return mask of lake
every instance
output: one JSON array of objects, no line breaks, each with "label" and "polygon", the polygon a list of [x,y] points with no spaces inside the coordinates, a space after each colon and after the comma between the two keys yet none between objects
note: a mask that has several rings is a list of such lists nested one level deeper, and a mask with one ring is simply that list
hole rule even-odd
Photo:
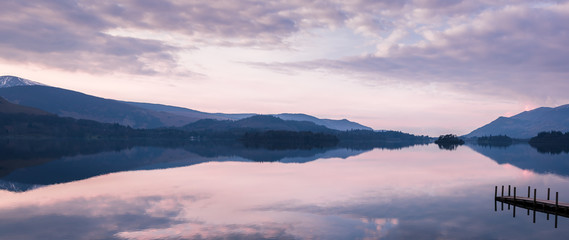
[{"label": "lake", "polygon": [[45,142],[24,144],[12,141],[4,141],[1,148],[3,155],[0,162],[0,239],[515,239],[562,239],[569,235],[569,219],[559,216],[557,229],[553,217],[537,211],[535,224],[532,213],[518,207],[515,219],[512,210],[494,203],[494,186],[510,185],[518,188],[518,195],[527,195],[527,187],[537,188],[538,198],[546,198],[547,188],[559,193],[560,202],[569,202],[569,154],[541,153],[527,144],[517,144],[507,147],[460,146],[454,151],[442,150],[435,144],[365,149],[352,148],[275,150],[243,148],[229,145],[115,144],[82,144]]}]

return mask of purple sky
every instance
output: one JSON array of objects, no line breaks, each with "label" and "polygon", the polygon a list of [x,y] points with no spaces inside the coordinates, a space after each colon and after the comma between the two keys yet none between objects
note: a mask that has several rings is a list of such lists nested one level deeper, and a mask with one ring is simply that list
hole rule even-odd
[{"label": "purple sky", "polygon": [[302,112],[324,118],[347,118],[378,129],[393,129],[419,134],[435,135],[449,133],[465,134],[501,116],[507,116],[540,106],[556,106],[569,103],[569,1],[447,0],[371,1],[264,1],[242,0],[220,1],[131,0],[121,1],[38,1],[3,0],[0,9],[0,74],[18,76],[47,84],[108,98],[169,104],[210,112],[250,112],[263,113]]}]

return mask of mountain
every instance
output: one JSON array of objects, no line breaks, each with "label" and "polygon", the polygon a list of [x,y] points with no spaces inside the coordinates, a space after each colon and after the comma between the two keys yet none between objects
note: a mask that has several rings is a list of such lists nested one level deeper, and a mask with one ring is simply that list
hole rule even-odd
[{"label": "mountain", "polygon": [[232,120],[238,120],[250,117],[258,114],[250,113],[233,113],[229,114],[223,113],[214,113],[214,115],[224,118],[226,118]]},{"label": "mountain", "polygon": [[[339,120],[327,119],[322,119],[311,116],[306,114],[294,113],[283,113],[279,114],[271,114],[283,120],[304,121],[312,122],[318,125],[324,126],[331,129],[343,131],[350,130],[373,130],[372,128],[365,126],[355,122],[350,121],[346,119]],[[228,119],[238,120],[250,117],[257,114],[243,113],[245,114],[233,114],[215,113],[214,115]]]},{"label": "mountain", "polygon": [[[124,102],[136,106],[150,110],[164,112],[177,115],[184,116],[196,121],[200,119],[232,120],[239,120],[251,117],[257,115],[252,113],[239,113],[235,114],[215,113],[210,113],[202,112],[186,108],[165,105],[133,102]],[[351,130],[373,130],[372,128],[344,119],[340,120],[324,119],[317,118],[306,114],[300,114],[283,113],[279,114],[271,114],[283,120],[304,121],[312,122],[318,125],[324,126],[328,128],[342,131]]]},{"label": "mountain", "polygon": [[17,86],[26,86],[39,85],[43,85],[43,84],[29,80],[13,76],[9,76],[8,75],[4,76],[0,76],[0,88],[5,88]]},{"label": "mountain", "polygon": [[495,135],[506,135],[513,138],[526,139],[536,136],[539,132],[556,130],[555,131],[569,132],[569,104],[553,108],[545,107],[538,108],[530,111],[526,111],[511,117],[501,117],[484,126],[477,129],[466,135],[466,137],[477,137]]},{"label": "mountain", "polygon": [[[178,127],[203,119],[228,120],[241,120],[258,115],[249,113],[239,114],[209,113],[186,108],[157,104],[134,102],[127,102],[101,98],[69,90],[46,86],[39,83],[13,76],[1,76],[0,81],[0,96],[13,103],[32,107],[64,117],[92,120],[107,123],[116,123],[137,128]],[[283,120],[306,121],[332,129],[343,131],[348,130],[372,130],[371,128],[346,120],[321,119],[305,114],[297,114],[284,113],[272,115]]]},{"label": "mountain", "polygon": [[255,115],[253,116],[235,121],[229,120],[221,120],[205,119],[183,126],[182,129],[188,131],[224,131],[247,130],[268,131],[266,130],[294,131],[331,132],[333,130],[309,121],[300,121],[284,120],[271,115]]},{"label": "mountain", "polygon": [[137,107],[118,101],[96,97],[77,92],[59,88],[36,85],[32,86],[18,86],[6,88],[0,88],[0,96],[13,103],[32,107],[64,117],[70,117],[80,119],[85,119],[108,123],[118,123],[122,125],[138,128],[152,128],[170,126],[182,126],[193,121],[183,116],[153,111]]},{"label": "mountain", "polygon": [[309,115],[303,114],[299,114],[284,113],[280,114],[272,115],[284,120],[305,121],[313,122],[315,124],[324,126],[328,128],[342,131],[351,130],[373,130],[372,128],[365,126],[355,122],[350,121],[346,119],[338,120],[324,119],[320,119]]},{"label": "mountain", "polygon": [[181,107],[172,106],[159,104],[146,103],[134,102],[123,102],[140,108],[141,108],[158,112],[162,112],[174,115],[182,116],[193,122],[202,119],[210,119],[227,120],[232,118],[229,118],[210,113],[203,112]]},{"label": "mountain", "polygon": [[34,108],[20,105],[11,103],[3,98],[1,96],[0,98],[0,113],[3,114],[18,114],[39,115],[50,115],[50,113]]},{"label": "mountain", "polygon": [[[219,113],[208,113],[180,107],[175,107],[166,105],[131,102],[124,102],[139,107],[151,110],[164,112],[188,117],[194,119],[205,119],[228,120],[239,120],[251,117],[257,115],[252,113],[231,114]],[[283,120],[304,121],[308,121],[328,128],[342,131],[351,130],[374,130],[371,128],[345,119],[339,120],[325,119],[321,119],[305,114],[300,114],[283,113],[279,114],[271,114]]]}]

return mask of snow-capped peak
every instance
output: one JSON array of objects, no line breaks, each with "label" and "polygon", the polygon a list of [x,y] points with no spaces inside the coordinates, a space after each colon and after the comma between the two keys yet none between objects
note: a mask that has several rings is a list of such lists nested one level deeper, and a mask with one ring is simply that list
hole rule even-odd
[{"label": "snow-capped peak", "polygon": [[0,88],[5,88],[17,86],[24,86],[41,85],[45,86],[45,85],[40,83],[25,79],[13,76],[0,76]]}]

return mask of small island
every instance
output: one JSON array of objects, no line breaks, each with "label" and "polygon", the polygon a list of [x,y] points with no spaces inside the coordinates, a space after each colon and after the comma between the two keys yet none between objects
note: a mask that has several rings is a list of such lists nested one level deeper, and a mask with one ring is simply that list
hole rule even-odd
[{"label": "small island", "polygon": [[462,145],[466,142],[453,134],[449,134],[445,135],[441,135],[435,142],[437,145],[438,143],[439,148],[449,150],[454,150],[458,147],[456,146]]},{"label": "small island", "polygon": [[461,139],[456,136],[457,135],[452,134],[448,134],[446,135],[442,135],[436,140],[435,141],[436,144],[449,144],[458,145],[462,145],[465,143],[464,140]]}]

